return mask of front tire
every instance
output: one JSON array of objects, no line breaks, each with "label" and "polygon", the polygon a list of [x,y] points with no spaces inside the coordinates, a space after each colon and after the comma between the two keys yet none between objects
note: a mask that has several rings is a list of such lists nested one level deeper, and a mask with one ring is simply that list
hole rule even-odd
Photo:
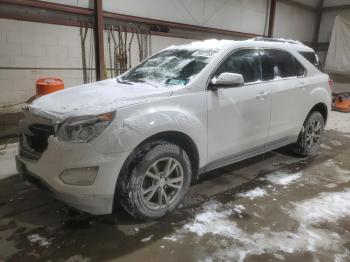
[{"label": "front tire", "polygon": [[128,168],[120,176],[117,187],[119,201],[122,207],[131,215],[136,219],[145,220],[152,220],[160,218],[173,211],[182,201],[190,185],[192,172],[190,160],[186,152],[180,147],[165,141],[159,141],[146,144],[135,154]]},{"label": "front tire", "polygon": [[315,111],[310,113],[303,126],[303,130],[300,132],[299,137],[297,142],[294,146],[294,152],[302,156],[313,156],[317,154],[319,150],[321,143],[322,136],[324,131],[324,124],[325,126],[323,115],[319,112]]}]

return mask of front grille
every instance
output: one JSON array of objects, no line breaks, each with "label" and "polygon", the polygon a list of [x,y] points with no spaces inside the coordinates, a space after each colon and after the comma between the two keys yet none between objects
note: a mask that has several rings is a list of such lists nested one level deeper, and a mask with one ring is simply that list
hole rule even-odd
[{"label": "front grille", "polygon": [[54,130],[53,126],[46,125],[42,124],[33,124],[28,127],[30,134],[22,133],[20,136],[20,155],[27,159],[34,160],[38,160],[41,156],[43,152],[47,149],[49,136],[54,134]]}]

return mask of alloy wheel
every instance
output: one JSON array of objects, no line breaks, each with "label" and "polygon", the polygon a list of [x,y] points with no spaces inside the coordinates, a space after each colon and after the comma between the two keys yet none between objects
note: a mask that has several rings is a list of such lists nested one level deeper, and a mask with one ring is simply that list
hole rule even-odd
[{"label": "alloy wheel", "polygon": [[312,148],[314,145],[318,143],[321,137],[322,127],[321,122],[318,120],[313,120],[306,131],[306,144],[308,148]]},{"label": "alloy wheel", "polygon": [[153,209],[159,209],[164,208],[172,204],[177,198],[180,193],[183,186],[184,180],[184,174],[183,169],[179,161],[172,157],[166,157],[159,159],[149,166],[144,175],[141,185],[141,197],[142,201],[148,208]]}]

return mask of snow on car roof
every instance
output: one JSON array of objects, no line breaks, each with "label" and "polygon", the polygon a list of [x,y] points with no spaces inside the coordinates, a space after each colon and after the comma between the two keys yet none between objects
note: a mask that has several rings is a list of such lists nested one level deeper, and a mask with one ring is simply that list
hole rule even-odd
[{"label": "snow on car roof", "polygon": [[206,50],[210,49],[215,50],[220,50],[226,47],[231,45],[237,41],[231,40],[223,40],[211,39],[207,39],[209,40],[200,41],[196,41],[188,44],[180,45],[173,45],[167,48],[168,49],[177,49],[196,50]]},{"label": "snow on car roof", "polygon": [[201,41],[196,41],[189,44],[179,45],[172,45],[166,49],[175,49],[198,50],[215,50],[219,51],[229,47],[239,46],[240,47],[244,46],[251,47],[255,46],[258,47],[271,47],[287,49],[293,49],[299,51],[305,51],[314,52],[313,49],[303,44],[302,42],[295,40],[279,38],[273,38],[269,40],[268,38],[252,38],[254,39],[242,40],[222,40],[212,39]]}]

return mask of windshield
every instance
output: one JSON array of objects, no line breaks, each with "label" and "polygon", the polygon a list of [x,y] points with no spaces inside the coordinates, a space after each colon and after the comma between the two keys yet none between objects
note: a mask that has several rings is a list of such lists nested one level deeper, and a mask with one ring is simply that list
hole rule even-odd
[{"label": "windshield", "polygon": [[161,52],[146,60],[139,65],[130,70],[125,74],[117,79],[117,81],[131,84],[134,82],[141,82],[156,86],[161,85],[165,86],[174,85],[180,85],[184,86],[188,84],[190,80],[200,73],[204,67],[208,64],[213,56],[219,50],[209,49],[203,50],[173,49],[169,49]]}]

